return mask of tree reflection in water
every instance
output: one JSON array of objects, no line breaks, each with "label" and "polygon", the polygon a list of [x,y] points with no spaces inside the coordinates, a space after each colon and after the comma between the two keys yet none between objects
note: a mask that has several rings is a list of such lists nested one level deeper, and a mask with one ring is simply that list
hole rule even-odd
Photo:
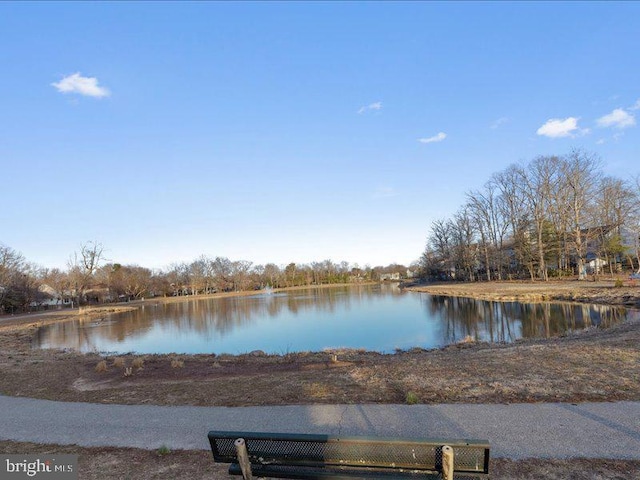
[{"label": "tree reflection in water", "polygon": [[502,302],[478,300],[469,298],[438,296],[425,296],[423,304],[431,317],[439,317],[444,327],[445,344],[457,343],[470,336],[474,341],[501,342],[512,342],[519,338],[547,338],[593,326],[605,328],[627,319],[628,312],[627,308],[600,305],[540,302],[536,303]]}]

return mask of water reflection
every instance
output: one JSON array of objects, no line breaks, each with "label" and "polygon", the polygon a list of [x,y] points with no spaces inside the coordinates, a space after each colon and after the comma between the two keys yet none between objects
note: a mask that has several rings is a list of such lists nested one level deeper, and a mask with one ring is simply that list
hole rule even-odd
[{"label": "water reflection", "polygon": [[439,318],[443,325],[444,344],[449,344],[458,342],[468,337],[476,341],[501,342],[512,342],[520,338],[547,338],[593,326],[605,328],[639,314],[622,307],[613,307],[601,305],[559,303],[528,303],[483,301],[459,297],[427,296],[422,300],[429,316]]},{"label": "water reflection", "polygon": [[274,353],[348,347],[387,352],[415,347],[430,348],[457,342],[469,336],[478,341],[510,342],[522,337],[546,337],[594,325],[605,327],[623,320],[632,314],[625,309],[591,305],[501,303],[403,292],[396,287],[385,285],[305,289],[293,292],[213,299],[197,299],[171,303],[148,302],[138,310],[106,317],[98,321],[72,321],[50,325],[39,330],[33,345],[43,348],[70,348],[81,351],[96,351],[154,353],[239,353],[257,350]]}]

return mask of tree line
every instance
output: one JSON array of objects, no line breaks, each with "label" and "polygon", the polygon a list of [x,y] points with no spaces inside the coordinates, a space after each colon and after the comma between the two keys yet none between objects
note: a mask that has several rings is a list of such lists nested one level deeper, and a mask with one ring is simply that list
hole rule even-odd
[{"label": "tree line", "polygon": [[66,269],[44,268],[27,261],[22,254],[0,243],[0,314],[22,312],[40,308],[46,305],[72,306],[132,300],[158,296],[176,296],[303,286],[378,281],[383,273],[400,273],[405,277],[408,267],[396,264],[374,267],[353,265],[345,261],[337,263],[330,260],[305,264],[290,263],[284,267],[275,264],[255,265],[249,261],[236,261],[223,257],[211,258],[203,255],[191,262],[176,263],[163,270],[154,270],[134,264],[125,265],[106,260],[103,245],[97,242],[87,242],[71,255]]},{"label": "tree line", "polygon": [[617,271],[640,268],[640,178],[624,180],[603,174],[600,159],[594,154],[575,149],[563,156],[540,156],[526,163],[514,164],[491,176],[482,188],[467,192],[465,202],[451,218],[438,219],[431,224],[426,247],[420,261],[421,275],[427,279],[496,280],[518,278],[547,280],[552,276],[577,275],[581,280],[591,273],[596,274],[606,269],[612,274]]}]

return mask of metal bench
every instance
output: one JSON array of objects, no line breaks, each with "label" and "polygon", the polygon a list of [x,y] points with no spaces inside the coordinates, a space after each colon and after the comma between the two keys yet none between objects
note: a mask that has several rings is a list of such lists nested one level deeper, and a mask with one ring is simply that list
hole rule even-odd
[{"label": "metal bench", "polygon": [[382,479],[441,478],[448,480],[455,478],[488,478],[490,446],[486,440],[461,440],[385,438],[369,437],[337,437],[321,435],[221,431],[210,431],[208,435],[214,460],[223,463],[230,463],[229,474],[243,475],[244,480],[251,480],[253,476],[277,478],[323,480],[327,479],[342,480],[357,478],[369,478]]}]

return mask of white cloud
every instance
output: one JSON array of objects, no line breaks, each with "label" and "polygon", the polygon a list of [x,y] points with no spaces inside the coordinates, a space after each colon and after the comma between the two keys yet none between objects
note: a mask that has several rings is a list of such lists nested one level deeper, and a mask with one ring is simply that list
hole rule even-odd
[{"label": "white cloud", "polygon": [[606,143],[605,139],[602,138],[596,141],[596,143],[597,145],[601,145],[605,143]]},{"label": "white cloud", "polygon": [[638,99],[634,105],[630,107],[629,106],[629,110],[640,110],[640,99]]},{"label": "white cloud", "polygon": [[367,112],[370,111],[378,111],[382,109],[382,104],[380,101],[373,103],[362,107],[358,110],[358,114],[362,114]]},{"label": "white cloud", "polygon": [[443,132],[439,132],[437,135],[430,137],[417,139],[421,143],[427,144],[431,143],[440,142],[447,138],[447,134]]},{"label": "white cloud", "polygon": [[508,123],[510,119],[507,117],[502,117],[492,122],[492,124],[490,126],[491,129],[496,129],[503,125],[503,124]]},{"label": "white cloud", "polygon": [[50,85],[54,86],[60,93],[76,93],[81,95],[99,98],[109,96],[111,92],[107,89],[98,85],[98,80],[94,77],[83,77],[79,72],[74,74],[66,76],[59,82],[55,82]]},{"label": "white cloud", "polygon": [[632,126],[636,123],[635,119],[633,115],[620,108],[614,110],[610,113],[599,118],[597,121],[598,126],[603,127],[612,127],[620,129]]},{"label": "white cloud", "polygon": [[571,137],[580,134],[585,134],[589,133],[589,129],[580,129],[578,126],[578,122],[579,118],[573,117],[569,117],[565,119],[550,119],[536,131],[537,135],[553,138]]}]

